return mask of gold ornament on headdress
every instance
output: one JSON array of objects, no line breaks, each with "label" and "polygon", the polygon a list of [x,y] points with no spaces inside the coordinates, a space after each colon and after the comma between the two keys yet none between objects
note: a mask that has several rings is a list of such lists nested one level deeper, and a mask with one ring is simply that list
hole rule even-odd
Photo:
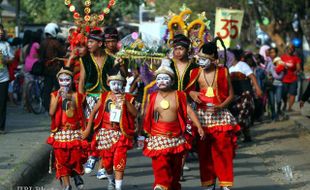
[{"label": "gold ornament on headdress", "polygon": [[203,45],[204,41],[204,37],[206,29],[210,29],[209,24],[210,26],[210,22],[211,21],[206,18],[206,12],[203,12],[197,15],[198,18],[194,20],[188,24],[187,21],[192,12],[184,3],[183,5],[180,9],[180,14],[178,15],[170,11],[168,13],[168,17],[165,17],[169,32],[169,38],[168,43],[170,44],[171,40],[173,40],[174,36],[178,34],[182,34],[186,36],[191,40],[191,44],[193,48],[199,48]]},{"label": "gold ornament on headdress", "polygon": [[112,80],[126,81],[125,80],[125,78],[121,75],[120,71],[116,74],[118,75],[114,75],[108,76],[107,80],[108,82]]},{"label": "gold ornament on headdress", "polygon": [[[93,27],[97,27],[103,24],[105,16],[110,13],[111,8],[115,5],[117,0],[110,0],[107,6],[108,7],[103,8],[101,13],[92,13],[91,8],[92,3],[91,0],[84,0],[84,6],[85,6],[83,10],[84,12],[84,14],[82,14],[78,13],[75,6],[73,5],[71,0],[64,0],[65,5],[67,5],[70,12],[73,12],[74,23],[80,28],[81,28],[85,29],[87,25],[88,26]],[[82,17],[80,16],[83,15]]]},{"label": "gold ornament on headdress", "polygon": [[57,78],[61,75],[59,74],[66,74],[71,76],[72,78],[73,74],[71,71],[70,71],[66,69],[62,68],[61,69],[57,74],[56,76]]},{"label": "gold ornament on headdress", "polygon": [[169,41],[173,40],[174,36],[178,34],[182,34],[186,36],[188,36],[187,29],[186,21],[188,18],[191,13],[192,15],[192,11],[188,8],[187,8],[185,4],[184,4],[180,10],[181,10],[181,14],[177,15],[170,11],[169,12],[168,18],[165,19],[169,19],[168,23],[168,29],[170,33]]}]

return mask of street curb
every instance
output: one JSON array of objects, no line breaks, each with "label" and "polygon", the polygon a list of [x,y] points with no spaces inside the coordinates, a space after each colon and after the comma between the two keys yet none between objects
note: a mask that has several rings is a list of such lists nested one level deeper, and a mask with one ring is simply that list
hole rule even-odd
[{"label": "street curb", "polygon": [[48,172],[49,154],[51,150],[51,146],[46,144],[42,144],[37,148],[33,151],[31,155],[16,167],[14,171],[7,176],[8,181],[7,179],[5,183],[0,184],[0,190],[10,190],[21,189],[21,190],[31,186],[32,185],[37,181],[42,178],[42,175]]}]

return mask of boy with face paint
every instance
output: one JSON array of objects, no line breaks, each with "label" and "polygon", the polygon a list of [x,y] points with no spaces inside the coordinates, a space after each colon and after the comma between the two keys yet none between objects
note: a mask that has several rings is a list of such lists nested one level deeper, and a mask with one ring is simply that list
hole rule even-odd
[{"label": "boy with face paint", "polygon": [[[133,147],[134,126],[134,122],[137,112],[133,104],[134,98],[133,96],[124,92],[124,87],[125,79],[118,70],[118,73],[109,76],[107,82],[111,91],[103,92],[99,101],[96,105],[90,116],[88,124],[86,129],[83,133],[84,139],[88,136],[92,127],[92,123],[94,123],[94,128],[96,136],[94,140],[102,158],[102,166],[106,169],[107,175],[109,181],[108,190],[121,190],[122,182],[126,165],[127,151]],[[114,181],[113,169],[114,168],[115,179]],[[95,118],[96,113],[97,117]]]},{"label": "boy with face paint", "polygon": [[57,76],[60,89],[51,93],[51,103],[49,112],[52,118],[51,127],[51,134],[46,142],[53,146],[56,163],[56,178],[61,180],[61,184],[63,184],[65,190],[69,190],[72,188],[70,184],[70,176],[74,178],[75,184],[79,190],[83,188],[83,180],[79,175],[84,174],[83,164],[86,160],[87,156],[84,154],[84,150],[88,147],[87,142],[82,140],[81,130],[83,129],[84,120],[81,106],[78,102],[82,99],[81,95],[74,92],[73,93],[71,88],[73,75],[71,71],[62,68],[58,73]]},{"label": "boy with face paint", "polygon": [[197,117],[192,109],[187,102],[185,93],[183,92],[172,89],[173,81],[175,76],[173,71],[170,67],[170,60],[166,59],[163,59],[162,64],[155,73],[156,75],[156,84],[159,89],[158,91],[150,94],[148,98],[148,103],[146,109],[143,126],[145,131],[148,135],[143,151],[144,155],[152,158],[152,164],[155,180],[153,187],[156,190],[180,190],[181,186],[179,182],[182,166],[182,161],[183,155],[191,146],[184,137],[186,125],[187,116],[189,116],[197,127],[200,137],[204,138],[204,132]]},{"label": "boy with face paint", "polygon": [[197,82],[198,82],[200,91],[191,91],[190,94],[192,98],[197,104],[197,113],[201,124],[206,134],[206,138],[204,140],[200,140],[197,142],[200,167],[201,185],[209,190],[215,190],[215,184],[217,177],[218,179],[222,190],[229,190],[229,187],[233,185],[233,159],[235,152],[236,142],[237,138],[236,133],[240,128],[232,114],[228,111],[227,107],[233,98],[233,89],[230,80],[229,72],[226,67],[218,66],[219,59],[215,39],[215,42],[210,42],[203,45],[198,55],[198,64],[200,65],[201,69]]}]

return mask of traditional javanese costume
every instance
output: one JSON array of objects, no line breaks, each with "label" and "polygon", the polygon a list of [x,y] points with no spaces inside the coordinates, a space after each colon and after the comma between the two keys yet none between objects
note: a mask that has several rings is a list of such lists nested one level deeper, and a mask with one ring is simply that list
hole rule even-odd
[{"label": "traditional javanese costume", "polygon": [[101,92],[109,91],[110,89],[106,82],[107,80],[107,75],[109,71],[113,68],[114,64],[114,58],[109,55],[105,54],[102,68],[101,70],[95,60],[94,55],[90,53],[87,54],[87,55],[81,58],[80,57],[80,61],[83,65],[85,69],[85,75],[86,73],[85,80],[86,101],[87,106],[85,111],[84,111],[87,118],[88,118],[95,105],[99,98]]},{"label": "traditional javanese costume", "polygon": [[[64,100],[60,97],[57,103],[56,113],[52,116],[51,127],[51,133],[47,140],[48,144],[52,145],[53,149],[54,149],[56,169],[56,178],[58,179],[65,176],[72,176],[74,170],[78,175],[82,175],[84,173],[84,169],[82,164],[86,162],[87,156],[87,149],[88,143],[82,140],[81,135],[81,131],[84,127],[83,123],[83,113],[79,103],[83,97],[81,95],[77,95],[77,97],[75,101],[76,105],[75,106],[71,105],[72,101]],[[50,95],[56,97],[58,92],[58,91],[55,91]]]},{"label": "traditional javanese costume", "polygon": [[201,124],[206,134],[206,140],[198,140],[198,151],[200,166],[201,186],[207,186],[215,184],[217,177],[219,180],[220,186],[233,186],[233,160],[235,152],[237,137],[235,133],[240,130],[235,119],[228,109],[223,109],[213,112],[208,110],[208,105],[219,105],[226,100],[229,95],[229,87],[228,83],[229,77],[227,69],[224,67],[217,67],[213,84],[206,89],[202,89],[200,92],[199,99],[203,102],[197,105],[197,114]]},{"label": "traditional javanese costume", "polygon": [[187,96],[188,94],[188,93],[196,88],[195,83],[195,82],[199,75],[199,66],[193,62],[191,61],[190,60],[182,76],[181,77],[177,68],[177,64],[175,60],[172,60],[172,62],[171,67],[174,72],[175,74],[176,72],[176,80],[173,86],[172,85],[172,89],[186,92]]},{"label": "traditional javanese costume", "polygon": [[[128,111],[125,102],[122,106],[121,111],[120,123],[110,122],[110,116],[111,106],[113,103],[110,97],[111,92],[103,92],[100,98],[102,104],[97,113],[98,113],[97,117],[94,120],[94,129],[96,134],[96,138],[94,138],[93,142],[95,145],[97,150],[99,150],[102,161],[103,167],[107,170],[111,170],[114,166],[114,170],[123,172],[125,168],[126,164],[127,156],[127,151],[133,147],[134,125],[134,121],[135,117],[131,115]],[[130,94],[125,94],[125,98],[128,102],[133,103],[134,99]]]},{"label": "traditional javanese costume", "polygon": [[235,71],[230,73],[232,84],[234,91],[234,100],[231,104],[230,109],[232,113],[236,118],[238,123],[242,129],[244,133],[249,133],[249,129],[252,124],[255,106],[254,101],[254,95],[252,85],[249,77],[248,77],[243,73],[240,70],[239,72]]},{"label": "traditional javanese costume", "polygon": [[184,92],[176,91],[178,116],[177,120],[173,122],[167,122],[155,121],[154,116],[154,106],[156,98],[158,92],[150,93],[149,100],[149,105],[146,111],[144,122],[144,128],[145,132],[149,135],[145,142],[145,145],[143,150],[143,154],[148,157],[152,157],[152,165],[154,173],[155,179],[154,186],[160,186],[166,190],[178,190],[182,188],[179,182],[182,166],[182,161],[183,153],[191,148],[190,144],[186,141],[184,135],[186,126],[187,114],[187,105],[186,96]]}]

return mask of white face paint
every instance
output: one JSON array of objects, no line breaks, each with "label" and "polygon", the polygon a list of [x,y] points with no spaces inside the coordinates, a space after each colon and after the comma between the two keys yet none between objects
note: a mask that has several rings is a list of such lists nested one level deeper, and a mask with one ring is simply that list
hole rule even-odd
[{"label": "white face paint", "polygon": [[210,59],[206,58],[201,58],[201,56],[198,60],[198,64],[201,68],[206,69],[208,69],[211,65],[212,61]]},{"label": "white face paint", "polygon": [[60,87],[69,88],[71,87],[72,79],[73,78],[69,75],[64,73],[62,74],[60,74],[58,78],[58,80]]},{"label": "white face paint", "polygon": [[118,94],[118,93],[122,93],[123,91],[123,81],[115,80],[111,80],[110,82],[109,80],[109,85],[112,92]]},{"label": "white face paint", "polygon": [[156,78],[156,84],[159,88],[160,89],[165,89],[171,86],[172,85],[172,81],[171,77],[167,74],[158,74]]}]

